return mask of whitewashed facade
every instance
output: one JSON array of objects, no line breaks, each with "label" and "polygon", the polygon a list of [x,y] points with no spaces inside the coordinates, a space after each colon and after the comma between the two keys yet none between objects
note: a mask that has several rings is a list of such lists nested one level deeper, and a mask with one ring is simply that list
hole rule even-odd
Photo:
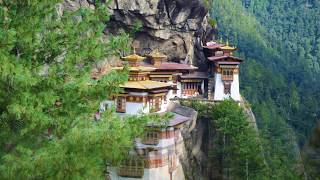
[{"label": "whitewashed facade", "polygon": [[225,93],[225,87],[224,82],[223,82],[221,77],[222,77],[221,73],[217,73],[216,71],[215,76],[215,83],[214,96],[214,100],[217,101],[222,101],[231,98],[236,101],[240,101],[241,99],[241,97],[239,87],[239,76],[238,74],[234,74],[233,77],[233,81],[229,82],[227,82],[231,84],[231,88],[230,93]]}]

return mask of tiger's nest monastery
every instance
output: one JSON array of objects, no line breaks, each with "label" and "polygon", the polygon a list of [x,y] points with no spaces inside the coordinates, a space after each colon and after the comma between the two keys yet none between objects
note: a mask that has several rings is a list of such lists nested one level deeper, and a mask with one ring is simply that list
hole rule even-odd
[{"label": "tiger's nest monastery", "polygon": [[[214,42],[209,42],[203,47],[204,53],[207,57],[208,71],[201,71],[192,65],[181,62],[168,62],[165,52],[154,51],[144,57],[135,53],[122,58],[123,62],[129,64],[129,80],[121,86],[123,88],[123,92],[102,103],[102,110],[106,105],[115,107],[116,112],[122,115],[136,115],[144,113],[157,113],[172,112],[173,116],[165,126],[147,125],[144,137],[136,139],[135,144],[135,148],[129,152],[128,157],[118,168],[109,168],[108,178],[115,180],[126,180],[133,179],[158,180],[184,179],[182,167],[179,159],[184,155],[184,142],[182,136],[183,126],[195,117],[196,112],[192,109],[184,107],[179,107],[185,110],[173,109],[171,100],[187,99],[190,98],[218,102],[230,98],[239,102],[241,98],[239,90],[239,66],[242,61],[241,59],[233,56],[233,52],[237,49],[227,44],[221,44]],[[115,70],[123,70],[122,66],[112,68]]]}]

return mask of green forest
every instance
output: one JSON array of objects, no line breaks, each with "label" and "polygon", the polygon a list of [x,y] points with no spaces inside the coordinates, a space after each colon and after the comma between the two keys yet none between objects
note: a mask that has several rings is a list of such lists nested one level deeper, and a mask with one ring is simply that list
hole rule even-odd
[{"label": "green forest", "polygon": [[[103,33],[110,17],[106,4],[96,2],[96,9],[82,8],[76,11],[60,14],[57,5],[61,0],[25,1],[14,0],[10,1],[0,0],[0,179],[105,179],[107,165],[117,166],[132,147],[134,138],[142,136],[146,123],[163,121],[164,117],[156,115],[131,116],[121,119],[110,109],[103,113],[100,121],[95,121],[93,117],[101,101],[122,91],[120,85],[128,80],[128,68],[120,72],[110,71],[108,75],[96,80],[91,79],[91,69],[100,61],[130,50],[131,35],[139,28],[135,26],[131,32],[105,37]],[[315,126],[320,117],[320,31],[320,1],[314,0],[212,0],[210,11],[212,24],[215,24],[222,41],[228,41],[238,47],[238,55],[245,60],[241,68],[241,93],[250,103],[247,107],[252,108],[257,119],[258,132],[251,126],[243,109],[232,101],[224,101],[217,105],[208,105],[193,103],[187,105],[199,111],[199,119],[209,118],[209,130],[213,131],[212,143],[215,148],[210,150],[206,166],[213,168],[218,179],[301,179],[305,177],[312,179],[319,179],[318,161],[307,165],[301,156],[301,150],[309,140]]]},{"label": "green forest", "polygon": [[268,132],[268,139],[279,143],[279,148],[284,148],[288,153],[283,155],[290,157],[299,157],[299,150],[307,142],[318,119],[320,114],[320,101],[318,100],[320,95],[320,89],[318,81],[320,77],[319,70],[320,48],[319,49],[320,35],[320,21],[318,20],[320,11],[320,6],[319,1],[301,0],[294,1],[282,0],[232,0],[218,1],[213,0],[211,12],[211,16],[217,23],[217,27],[221,37],[228,39],[239,48],[239,55],[245,59],[245,63],[242,67],[241,86],[243,95],[248,99],[251,104],[258,121],[259,130]]},{"label": "green forest", "polygon": [[[94,121],[93,115],[102,100],[111,95],[120,91],[119,85],[128,79],[127,72],[112,72],[97,81],[92,81],[90,74],[92,67],[99,60],[107,58],[128,46],[129,35],[110,36],[108,42],[102,40],[103,30],[109,17],[105,4],[98,4],[95,10],[82,8],[74,12],[58,14],[56,10],[57,0],[49,0],[47,1],[0,1],[0,117],[0,179],[103,179],[107,164],[117,165],[132,146],[133,139],[143,133],[143,127],[148,122],[161,120],[158,116],[129,117],[123,121],[117,116],[112,115],[112,111],[106,111],[102,116],[100,121]],[[74,16],[82,19],[75,20]],[[81,67],[75,68],[76,65]]]},{"label": "green forest", "polygon": [[209,169],[207,173],[209,179],[252,179],[256,180],[283,179],[299,179],[303,178],[304,169],[299,160],[289,156],[288,153],[288,146],[284,146],[280,138],[273,135],[272,132],[265,129],[255,129],[254,124],[251,123],[249,116],[245,112],[244,108],[239,106],[237,103],[231,100],[227,100],[215,105],[209,104],[205,104],[194,101],[182,101],[183,105],[191,107],[198,111],[198,118],[204,121],[207,120],[208,136],[208,159],[205,164],[205,168]]}]

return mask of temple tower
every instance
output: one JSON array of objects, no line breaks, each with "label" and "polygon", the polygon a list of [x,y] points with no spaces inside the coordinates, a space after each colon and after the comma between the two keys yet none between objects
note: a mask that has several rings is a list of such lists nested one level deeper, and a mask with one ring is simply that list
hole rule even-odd
[{"label": "temple tower", "polygon": [[239,67],[242,61],[240,58],[233,56],[233,52],[237,49],[235,47],[231,47],[228,43],[226,45],[215,43],[209,43],[204,47],[206,56],[207,54],[209,67],[208,71],[210,75],[214,78],[212,81],[212,89],[209,89],[210,93],[212,99],[216,101],[221,101],[226,99],[231,98],[236,101],[240,101],[241,97],[239,87]]}]

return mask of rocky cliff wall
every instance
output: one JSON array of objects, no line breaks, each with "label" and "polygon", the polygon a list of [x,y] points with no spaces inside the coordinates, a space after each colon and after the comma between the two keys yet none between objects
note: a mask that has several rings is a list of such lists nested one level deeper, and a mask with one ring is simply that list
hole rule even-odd
[{"label": "rocky cliff wall", "polygon": [[[200,67],[202,69],[206,68],[206,60],[202,50],[202,44],[214,38],[215,31],[208,22],[208,11],[202,0],[111,0],[108,6],[111,14],[111,18],[107,25],[106,34],[116,34],[123,30],[128,30],[140,23],[141,27],[133,36],[133,45],[138,53],[143,54],[147,54],[154,49],[158,49],[167,55],[170,61],[182,61],[193,64]],[[82,6],[95,8],[95,0],[65,0],[61,8],[62,12],[64,9],[75,10]]]},{"label": "rocky cliff wall", "polygon": [[146,54],[155,49],[158,49],[166,54],[171,61],[178,61],[182,60],[205,68],[205,57],[202,51],[202,43],[212,39],[214,34],[214,29],[209,24],[207,18],[208,11],[201,0],[118,0],[114,0],[109,6],[112,16],[108,26],[107,31],[113,33],[117,33],[121,29],[127,29],[134,26],[138,23],[142,25],[141,30],[134,35],[133,45],[140,54]]},{"label": "rocky cliff wall", "polygon": [[179,159],[182,165],[185,179],[190,180],[199,180],[206,179],[203,174],[204,172],[203,168],[204,168],[205,155],[202,150],[204,135],[205,131],[204,122],[198,119],[198,112],[191,108],[181,105],[177,102],[170,104],[168,111],[172,112],[188,117],[190,117],[190,121],[184,124],[181,129],[181,133],[183,138],[183,148],[178,151],[180,151],[179,155]]}]

